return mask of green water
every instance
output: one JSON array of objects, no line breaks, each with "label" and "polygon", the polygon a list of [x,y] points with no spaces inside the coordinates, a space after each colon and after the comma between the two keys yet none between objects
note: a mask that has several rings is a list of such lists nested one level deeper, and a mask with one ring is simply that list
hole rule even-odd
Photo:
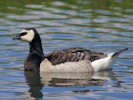
[{"label": "green water", "polygon": [[[133,0],[0,0],[0,66],[0,100],[29,100],[33,98],[51,100],[92,100],[132,100],[133,98],[132,94],[133,94]],[[42,73],[24,72],[23,63],[29,50],[29,46],[26,42],[18,41],[14,41],[11,39],[23,29],[28,27],[35,27],[40,34],[42,39],[43,47],[45,54],[47,54],[55,50],[59,50],[64,48],[73,47],[81,47],[97,51],[106,52],[104,53],[113,52],[127,47],[130,49],[123,53],[112,67],[113,67],[113,70],[108,72],[108,71],[96,73],[77,73],[79,74],[71,73]]]}]

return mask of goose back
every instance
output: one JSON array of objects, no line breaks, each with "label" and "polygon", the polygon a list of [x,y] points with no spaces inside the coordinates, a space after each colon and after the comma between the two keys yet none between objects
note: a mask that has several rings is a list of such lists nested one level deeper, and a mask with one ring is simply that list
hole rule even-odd
[{"label": "goose back", "polygon": [[87,50],[82,48],[76,47],[78,48],[72,48],[61,50],[55,51],[51,53],[44,57],[46,58],[53,64],[51,65],[56,65],[67,62],[76,62],[86,59],[90,60],[92,63],[92,61],[106,57],[107,57],[107,55],[103,53],[99,52],[94,52],[96,51]]}]

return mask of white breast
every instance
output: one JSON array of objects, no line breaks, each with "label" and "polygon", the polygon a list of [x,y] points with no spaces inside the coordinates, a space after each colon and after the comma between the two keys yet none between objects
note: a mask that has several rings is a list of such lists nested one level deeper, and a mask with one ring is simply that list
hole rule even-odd
[{"label": "white breast", "polygon": [[43,59],[45,60],[41,63],[40,67],[40,71],[47,72],[87,72],[94,71],[94,70],[91,65],[91,62],[88,60],[84,60],[77,62],[67,62],[57,65],[55,65],[55,66],[51,64],[51,62],[47,59]]}]

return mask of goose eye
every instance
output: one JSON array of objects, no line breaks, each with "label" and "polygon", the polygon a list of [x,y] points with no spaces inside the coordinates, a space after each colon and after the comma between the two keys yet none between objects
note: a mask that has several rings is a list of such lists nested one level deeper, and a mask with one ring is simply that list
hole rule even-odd
[{"label": "goose eye", "polygon": [[19,35],[23,36],[27,34],[28,33],[24,32]]}]

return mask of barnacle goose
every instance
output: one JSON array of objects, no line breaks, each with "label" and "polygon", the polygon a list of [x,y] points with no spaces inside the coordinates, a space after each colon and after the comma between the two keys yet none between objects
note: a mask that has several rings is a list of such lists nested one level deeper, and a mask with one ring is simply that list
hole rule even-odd
[{"label": "barnacle goose", "polygon": [[118,51],[114,53],[105,54],[100,52],[97,52],[89,50],[82,48],[70,48],[62,50],[55,51],[47,55],[44,55],[42,46],[41,39],[36,29],[34,28],[28,28],[24,29],[15,37],[12,39],[16,39],[23,40],[29,42],[29,47],[30,47],[28,56],[24,63],[24,66],[25,70],[31,71],[35,71],[37,70],[47,72],[84,72],[95,71],[99,71],[103,70],[112,69],[112,65],[114,62],[122,52],[128,49],[128,48],[123,49]]}]

